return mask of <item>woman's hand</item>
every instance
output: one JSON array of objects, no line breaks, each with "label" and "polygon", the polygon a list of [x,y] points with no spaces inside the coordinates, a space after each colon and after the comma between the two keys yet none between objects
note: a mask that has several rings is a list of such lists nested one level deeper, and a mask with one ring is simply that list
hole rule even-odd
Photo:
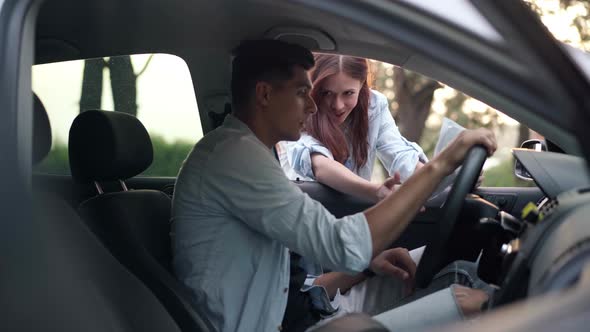
[{"label": "woman's hand", "polygon": [[395,174],[384,181],[382,185],[377,188],[376,196],[378,201],[379,201],[388,196],[396,190],[396,185],[397,185],[401,184],[401,180],[400,182],[401,177],[399,173],[395,171]]},{"label": "woman's hand", "polygon": [[485,179],[483,168],[481,172],[480,171],[480,176],[479,176],[474,188],[474,190],[480,187]]}]

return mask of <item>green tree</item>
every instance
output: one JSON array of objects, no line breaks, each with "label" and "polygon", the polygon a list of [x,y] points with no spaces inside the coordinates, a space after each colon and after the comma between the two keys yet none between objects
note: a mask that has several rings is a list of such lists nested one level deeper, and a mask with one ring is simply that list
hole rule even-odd
[{"label": "green tree", "polygon": [[379,62],[373,62],[375,68],[373,72],[375,77],[374,84],[375,88],[384,93],[388,97],[390,108],[402,135],[412,141],[420,141],[425,127],[425,122],[429,115],[435,91],[443,86],[437,82],[421,75],[396,67]]},{"label": "green tree", "polygon": [[[573,7],[578,7],[583,9],[582,13],[576,16],[571,23],[572,26],[575,27],[578,33],[579,40],[579,44],[578,46],[587,51],[590,49],[590,1],[586,0],[560,0],[560,5],[563,10],[569,9]],[[567,44],[570,41],[564,40]]]},{"label": "green tree", "polygon": [[[427,120],[430,115],[435,91],[444,87],[440,83],[424,76],[395,66],[379,62],[373,62],[375,79],[374,84],[375,88],[385,94],[388,98],[392,114],[403,136],[412,141],[419,142],[428,155],[434,148],[438,135],[439,128],[429,128],[425,126]],[[466,128],[484,127],[495,129],[502,127],[497,121],[498,117],[497,112],[489,107],[483,112],[470,112],[466,108],[465,104],[470,97],[458,91],[454,91],[452,96],[445,100],[446,111],[443,115],[448,117]]]},{"label": "green tree", "polygon": [[84,60],[84,66],[80,104],[80,113],[87,110],[94,110],[101,109],[103,77],[103,71],[106,65],[102,58],[96,59],[88,59]]},{"label": "green tree", "polygon": [[114,111],[126,113],[135,116],[137,115],[137,79],[144,73],[152,59],[153,55],[150,56],[142,69],[136,74],[134,70],[133,64],[129,55],[111,57],[106,60],[102,58],[90,59],[85,60],[82,83],[82,89],[80,101],[80,112],[88,110],[93,110],[102,109],[103,83],[103,75],[105,68],[109,70],[110,80],[114,106]]}]

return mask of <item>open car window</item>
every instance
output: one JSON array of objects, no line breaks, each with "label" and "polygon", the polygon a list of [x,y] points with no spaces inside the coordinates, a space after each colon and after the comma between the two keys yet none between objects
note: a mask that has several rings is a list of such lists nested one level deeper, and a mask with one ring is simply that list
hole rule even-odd
[{"label": "open car window", "polygon": [[187,65],[180,57],[166,54],[142,54],[44,64],[33,66],[33,90],[46,106],[53,130],[53,140],[52,149],[48,157],[36,168],[36,172],[54,174],[70,174],[67,149],[69,129],[75,117],[81,112],[88,110],[100,110],[124,112],[138,117],[150,134],[154,150],[154,160],[151,166],[140,175],[147,176],[176,176],[182,162],[192,147],[203,135],[193,84]]},{"label": "open car window", "polygon": [[[525,187],[534,186],[534,183],[517,178],[514,174],[514,159],[511,152],[512,148],[519,147],[522,142],[531,138],[539,138],[537,134],[524,125],[492,107],[457,90],[418,73],[403,69],[387,63],[378,61],[371,61],[373,80],[373,88],[383,93],[389,101],[389,107],[400,131],[404,137],[419,144],[429,158],[432,158],[444,118],[446,117],[466,128],[474,129],[480,127],[485,127],[493,130],[498,140],[498,150],[486,163],[484,167],[484,180],[481,186],[490,187]],[[377,160],[373,174],[372,181],[381,183],[387,175],[385,169]]]}]

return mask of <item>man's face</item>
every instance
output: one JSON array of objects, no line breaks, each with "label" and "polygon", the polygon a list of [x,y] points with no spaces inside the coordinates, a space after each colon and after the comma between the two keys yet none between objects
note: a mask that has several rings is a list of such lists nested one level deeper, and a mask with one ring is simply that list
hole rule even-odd
[{"label": "man's face", "polygon": [[299,139],[308,116],[316,112],[317,108],[310,94],[311,88],[311,82],[308,75],[308,72],[299,66],[295,66],[293,70],[293,77],[289,80],[274,84],[272,90],[267,109],[267,117],[269,125],[275,139],[294,141]]}]

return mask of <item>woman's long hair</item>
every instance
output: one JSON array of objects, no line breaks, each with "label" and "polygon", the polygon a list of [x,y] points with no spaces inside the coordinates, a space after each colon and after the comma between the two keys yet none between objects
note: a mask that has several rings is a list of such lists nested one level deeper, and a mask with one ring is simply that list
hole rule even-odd
[{"label": "woman's long hair", "polygon": [[313,86],[311,93],[312,97],[318,106],[318,111],[309,118],[306,124],[306,132],[319,141],[332,152],[335,160],[343,164],[351,154],[347,143],[346,134],[336,120],[331,110],[321,108],[321,94],[323,81],[330,76],[341,72],[354,79],[359,80],[362,84],[359,92],[357,105],[351,112],[346,120],[348,126],[347,130],[352,148],[352,156],[357,170],[366,164],[368,156],[368,112],[370,96],[370,73],[367,59],[348,56],[321,54],[315,54],[315,66],[310,73]]}]

